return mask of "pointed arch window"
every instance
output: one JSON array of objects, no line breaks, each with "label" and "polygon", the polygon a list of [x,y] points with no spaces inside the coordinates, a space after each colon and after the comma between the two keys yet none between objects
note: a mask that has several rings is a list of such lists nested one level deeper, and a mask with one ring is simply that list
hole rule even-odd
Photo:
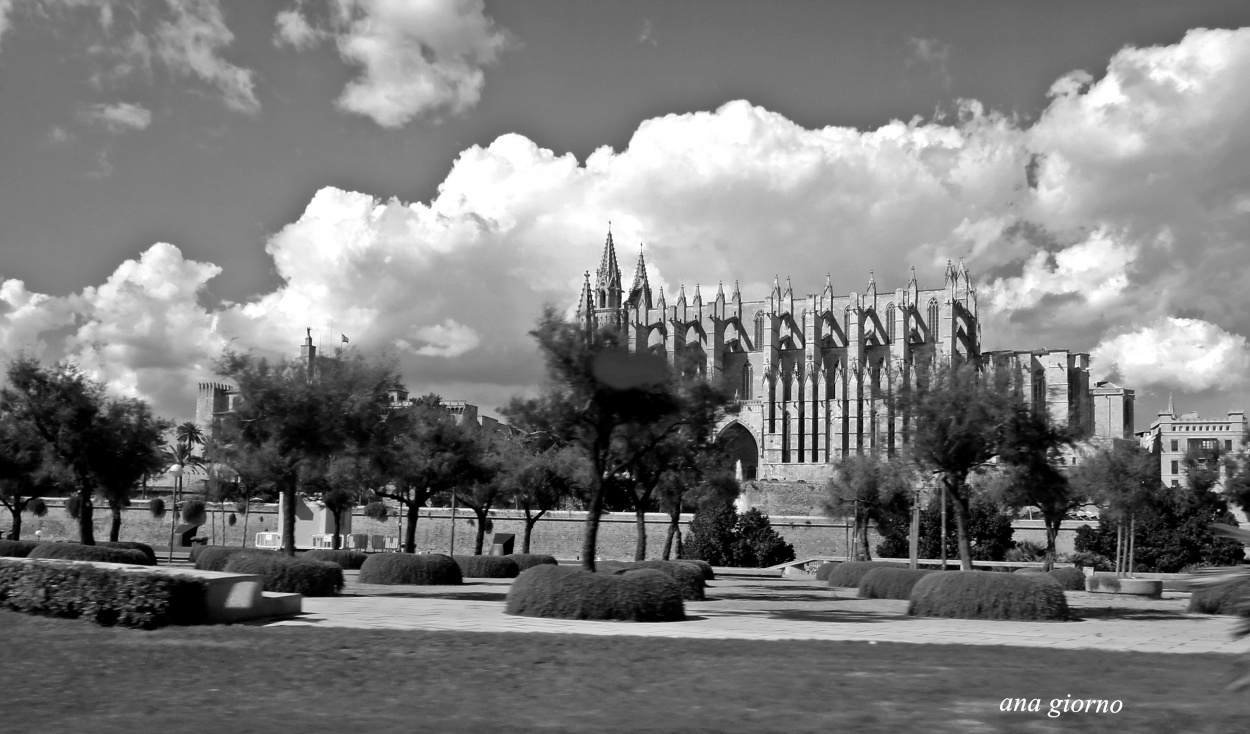
[{"label": "pointed arch window", "polygon": [[887,339],[887,343],[893,344],[896,338],[895,319],[895,307],[892,302],[887,305],[885,312],[885,328]]},{"label": "pointed arch window", "polygon": [[762,347],[764,332],[764,313],[761,311],[757,311],[754,320],[754,342],[753,347],[758,350]]},{"label": "pointed arch window", "polygon": [[740,395],[740,400],[752,400],[753,378],[753,372],[749,362],[743,365],[741,378]]},{"label": "pointed arch window", "polygon": [[936,299],[930,299],[928,306],[927,321],[926,325],[931,335],[932,339],[936,340],[938,329],[939,307]]}]

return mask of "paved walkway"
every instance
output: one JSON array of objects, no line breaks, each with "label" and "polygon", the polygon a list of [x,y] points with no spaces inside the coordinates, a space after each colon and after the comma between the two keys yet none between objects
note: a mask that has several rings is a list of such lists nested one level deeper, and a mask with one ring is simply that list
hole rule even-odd
[{"label": "paved walkway", "polygon": [[678,638],[784,640],[797,639],[1101,649],[1105,650],[1183,653],[1250,653],[1250,637],[1234,639],[1235,617],[1186,614],[1187,594],[1168,594],[1161,600],[1118,598],[1068,591],[1069,605],[1083,620],[1074,622],[1014,622],[907,617],[905,601],[856,599],[854,590],[828,589],[803,579],[719,579],[709,584],[707,601],[684,603],[689,620],[677,623],[634,623],[543,619],[513,616],[503,613],[509,581],[473,580],[462,586],[429,587],[360,585],[352,572],[343,597],[304,599],[304,615],[273,625],[383,629],[626,635]]}]

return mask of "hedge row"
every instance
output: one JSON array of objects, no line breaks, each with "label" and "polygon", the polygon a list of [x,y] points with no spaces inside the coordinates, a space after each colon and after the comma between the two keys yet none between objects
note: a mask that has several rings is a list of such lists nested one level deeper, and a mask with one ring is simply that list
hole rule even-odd
[{"label": "hedge row", "polygon": [[858,586],[858,597],[869,599],[895,599],[904,600],[909,599],[914,586],[923,577],[936,571],[916,569],[885,567],[878,567],[869,570],[864,574]]},{"label": "hedge row", "polygon": [[1067,620],[1069,615],[1062,586],[1058,581],[1046,574],[1009,574],[981,571],[952,571],[930,574],[916,582],[910,597],[908,615],[959,618],[1011,620]]},{"label": "hedge row", "polygon": [[395,585],[457,585],[462,583],[463,577],[459,566],[452,557],[441,554],[429,554],[382,553],[370,555],[361,567],[358,582],[365,583]]},{"label": "hedge row", "polygon": [[344,587],[343,569],[335,563],[289,557],[278,553],[237,553],[230,557],[222,570],[229,573],[255,574],[261,577],[263,591],[297,593],[306,596],[334,596]]},{"label": "hedge row", "polygon": [[554,556],[543,554],[512,554],[504,556],[511,559],[517,564],[519,571],[523,571],[538,565],[558,565],[558,561]]},{"label": "hedge row", "polygon": [[367,553],[359,551],[320,549],[306,551],[300,558],[307,560],[336,563],[344,570],[359,570],[368,557]]},{"label": "hedge row", "polygon": [[908,568],[905,564],[890,562],[880,562],[869,561],[865,562],[848,562],[840,563],[827,574],[826,581],[828,587],[844,587],[853,588],[857,587],[865,574],[876,568]]},{"label": "hedge row", "polygon": [[23,558],[27,556],[40,543],[36,541],[9,540],[0,539],[0,557]]},{"label": "hedge row", "polygon": [[100,545],[84,545],[72,543],[44,542],[39,544],[28,553],[27,558],[40,558],[79,561],[103,562],[150,566],[155,564],[141,550],[109,547]]},{"label": "hedge row", "polygon": [[1061,584],[1065,590],[1085,591],[1085,575],[1083,571],[1077,568],[1066,567],[1052,569],[1048,574]]},{"label": "hedge row", "polygon": [[278,552],[252,548],[213,546],[204,546],[194,559],[194,567],[199,570],[216,571],[223,571],[229,560],[234,556],[243,554],[250,555],[272,556],[283,555]]},{"label": "hedge row", "polygon": [[196,624],[205,622],[205,589],[202,581],[193,578],[94,566],[83,563],[42,562],[35,563],[0,558],[0,608],[25,613],[68,618],[85,618],[107,626],[114,625],[150,629],[170,624]]},{"label": "hedge row", "polygon": [[1190,599],[1188,611],[1207,614],[1239,614],[1250,617],[1250,577],[1243,577],[1223,582],[1219,584],[1195,590]]},{"label": "hedge row", "polygon": [[453,559],[459,567],[463,578],[516,578],[519,574],[521,569],[515,561],[505,556],[479,555],[454,555]]},{"label": "hedge row", "polygon": [[679,586],[682,600],[705,601],[704,589],[706,585],[703,570],[698,566],[681,561],[650,560],[629,563],[623,568],[613,570],[612,573],[619,575],[642,569],[650,569],[659,571],[669,576]]},{"label": "hedge row", "polygon": [[842,565],[838,562],[829,562],[824,564],[817,569],[815,577],[817,581],[827,582],[830,573],[840,565]]},{"label": "hedge row", "polygon": [[705,581],[715,580],[715,574],[712,565],[706,561],[697,559],[682,559],[676,562],[696,565],[701,571]]},{"label": "hedge row", "polygon": [[613,620],[647,622],[679,621],[685,618],[680,588],[669,575],[654,569],[628,570],[621,574],[591,573],[576,567],[541,565],[524,571],[512,585],[507,597],[506,614],[551,618],[595,620]]},{"label": "hedge row", "polygon": [[140,551],[151,562],[146,565],[158,565],[157,557],[153,548],[149,544],[133,541],[112,541],[100,543],[98,545],[111,548],[116,548],[134,550]]}]

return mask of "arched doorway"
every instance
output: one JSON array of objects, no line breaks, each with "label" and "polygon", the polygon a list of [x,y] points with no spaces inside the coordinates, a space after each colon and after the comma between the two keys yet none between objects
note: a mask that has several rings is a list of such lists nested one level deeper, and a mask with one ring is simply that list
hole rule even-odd
[{"label": "arched doorway", "polygon": [[754,437],[748,429],[738,422],[733,422],[724,429],[716,439],[717,444],[729,458],[732,465],[738,461],[742,464],[743,480],[755,480],[759,458],[758,446]]}]

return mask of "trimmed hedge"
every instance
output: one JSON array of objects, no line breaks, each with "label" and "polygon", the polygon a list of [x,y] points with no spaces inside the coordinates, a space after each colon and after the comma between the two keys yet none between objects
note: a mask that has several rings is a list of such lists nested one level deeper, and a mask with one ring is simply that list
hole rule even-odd
[{"label": "trimmed hedge", "polygon": [[910,597],[908,615],[956,618],[1010,620],[1065,620],[1069,618],[1064,592],[1059,582],[1046,575],[1022,574],[1008,574],[980,571],[953,571],[928,575],[916,582]]},{"label": "trimmed hedge", "polygon": [[263,591],[301,594],[305,596],[334,596],[344,587],[343,569],[335,563],[289,557],[278,553],[267,554],[239,553],[229,558],[223,570],[229,573],[255,574],[261,577]]},{"label": "trimmed hedge", "polygon": [[25,558],[39,543],[39,541],[9,540],[0,539],[0,557]]},{"label": "trimmed hedge", "polygon": [[652,569],[629,570],[621,574],[593,573],[574,567],[543,564],[524,571],[512,585],[507,597],[505,613],[514,615],[549,618],[649,622],[679,621],[685,618],[681,592],[676,582],[665,573]]},{"label": "trimmed hedge", "polygon": [[464,582],[460,567],[452,557],[441,554],[426,554],[383,553],[370,554],[360,569],[359,583],[398,585],[457,585]]},{"label": "trimmed hedge", "polygon": [[1041,574],[1046,573],[1041,567],[1021,567],[1013,570],[1013,573],[1022,574]]},{"label": "trimmed hedge", "polygon": [[706,561],[697,559],[681,559],[674,562],[692,564],[698,567],[701,571],[705,581],[715,580],[715,575],[714,570],[711,564]]},{"label": "trimmed hedge", "polygon": [[1191,597],[1187,611],[1206,614],[1218,614],[1250,616],[1250,577],[1243,577],[1223,582],[1219,584],[1195,590]]},{"label": "trimmed hedge", "polygon": [[880,562],[868,561],[866,562],[847,562],[841,563],[835,568],[830,571],[826,578],[827,587],[857,587],[865,574],[876,568],[908,568],[905,564],[890,562]]},{"label": "trimmed hedge", "polygon": [[199,570],[216,571],[223,571],[231,557],[241,554],[266,555],[281,555],[280,552],[250,548],[215,546],[206,546],[194,557],[194,567]]},{"label": "trimmed hedge", "polygon": [[344,570],[359,570],[369,555],[360,551],[317,549],[305,552],[300,558],[305,560],[336,563]]},{"label": "trimmed hedge", "polygon": [[119,563],[149,566],[154,565],[145,554],[138,550],[132,549],[114,548],[98,545],[92,546],[70,543],[46,542],[39,544],[28,553],[27,558],[41,558],[78,561]]},{"label": "trimmed hedge", "polygon": [[838,562],[828,562],[819,567],[816,572],[815,577],[817,581],[827,582],[830,573],[840,565],[842,565]]},{"label": "trimmed hedge", "polygon": [[678,561],[649,560],[631,563],[625,568],[612,572],[618,575],[642,569],[653,569],[664,573],[672,578],[677,583],[683,600],[705,601],[704,589],[706,585],[702,569],[696,566]]},{"label": "trimmed hedge", "polygon": [[104,547],[137,550],[143,553],[150,561],[149,565],[158,565],[157,557],[153,548],[149,545],[145,543],[133,541],[111,541],[97,544]]},{"label": "trimmed hedge", "polygon": [[196,624],[205,622],[205,587],[201,579],[93,566],[85,563],[47,561],[33,562],[0,558],[0,608],[24,613],[67,618],[85,618],[102,625],[151,629],[170,624]]},{"label": "trimmed hedge", "polygon": [[523,571],[538,565],[558,565],[558,561],[554,556],[543,554],[511,554],[504,557],[512,559],[517,564],[519,571]]},{"label": "trimmed hedge", "polygon": [[1061,584],[1065,590],[1085,591],[1085,575],[1081,569],[1064,567],[1052,569],[1048,574]]},{"label": "trimmed hedge", "polygon": [[858,586],[858,597],[868,599],[892,599],[909,600],[912,589],[921,578],[936,571],[918,569],[883,567],[869,569],[863,576]]},{"label": "trimmed hedge", "polygon": [[518,564],[505,556],[477,555],[456,555],[452,557],[459,567],[463,578],[516,578],[521,570]]}]

